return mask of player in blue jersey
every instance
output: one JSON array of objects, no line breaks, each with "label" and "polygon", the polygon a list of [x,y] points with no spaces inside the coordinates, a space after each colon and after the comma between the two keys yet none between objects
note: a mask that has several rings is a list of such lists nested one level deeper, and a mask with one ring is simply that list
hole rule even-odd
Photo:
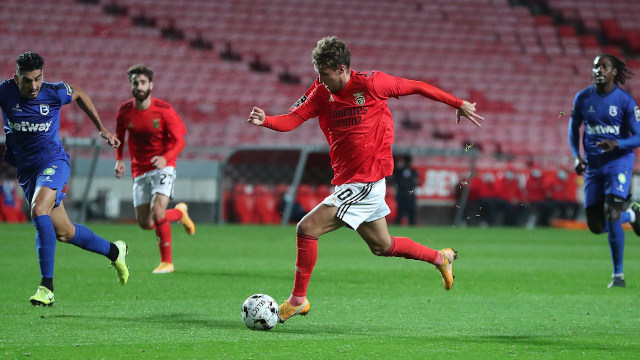
[{"label": "player in blue jersey", "polygon": [[[627,210],[625,204],[629,196],[630,183],[634,164],[634,148],[640,146],[640,111],[634,98],[618,86],[625,83],[631,74],[627,69],[625,63],[614,56],[603,53],[594,59],[592,72],[595,84],[577,93],[575,97],[569,127],[569,141],[575,161],[575,170],[578,175],[585,174],[585,209],[589,230],[597,235],[607,231],[613,264],[613,272],[612,279],[608,287],[624,287],[623,260],[625,235],[621,224],[630,222],[636,234],[640,235],[640,205],[634,202]],[[580,126],[584,124],[583,146],[585,157],[580,156]]]},{"label": "player in blue jersey", "polygon": [[0,106],[2,111],[6,141],[5,161],[16,167],[18,180],[31,207],[31,218],[36,231],[36,248],[40,266],[41,282],[35,294],[30,299],[31,304],[50,306],[54,303],[53,289],[53,275],[56,240],[72,244],[86,250],[101,254],[109,258],[116,269],[118,279],[121,285],[125,285],[130,275],[125,260],[128,247],[123,241],[109,242],[94,234],[89,228],[70,222],[62,201],[65,196],[63,189],[69,179],[70,171],[70,158],[63,148],[58,133],[60,122],[60,107],[75,101],[92,121],[110,147],[119,147],[120,141],[104,127],[90,97],[81,89],[63,82],[51,83],[43,82],[43,71],[44,59],[35,52],[26,52],[17,57],[16,72],[13,77],[0,83]]}]

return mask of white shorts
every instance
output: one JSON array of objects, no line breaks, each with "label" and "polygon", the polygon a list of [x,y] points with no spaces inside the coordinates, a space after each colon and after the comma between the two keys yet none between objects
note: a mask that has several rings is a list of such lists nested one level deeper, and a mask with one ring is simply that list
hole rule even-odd
[{"label": "white shorts", "polygon": [[336,216],[347,224],[349,228],[356,229],[364,222],[372,222],[382,218],[389,214],[390,210],[385,201],[386,189],[386,181],[384,178],[378,181],[369,183],[352,183],[336,186],[334,193],[323,200],[324,205],[339,207]]},{"label": "white shorts", "polygon": [[176,176],[176,171],[174,167],[166,167],[162,169],[153,170],[135,178],[133,182],[133,199],[134,207],[145,204],[150,204],[152,196],[157,193],[158,193],[168,196],[169,198],[173,198],[174,185]]}]

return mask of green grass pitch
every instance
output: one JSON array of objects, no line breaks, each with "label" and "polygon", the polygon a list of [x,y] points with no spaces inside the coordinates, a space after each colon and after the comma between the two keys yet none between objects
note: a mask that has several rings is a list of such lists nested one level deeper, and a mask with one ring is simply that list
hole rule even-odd
[{"label": "green grass pitch", "polygon": [[134,225],[88,224],[97,233],[111,240],[123,239],[131,246],[127,259],[132,273],[127,287],[120,287],[107,259],[66,244],[57,244],[55,276],[55,306],[48,308],[32,307],[28,300],[39,283],[39,271],[34,246],[34,229],[29,225],[0,225],[0,359],[434,359],[640,359],[640,241],[632,232],[627,233],[625,273],[628,288],[606,289],[612,271],[606,235],[594,236],[586,231],[501,229],[415,228],[390,227],[391,235],[408,236],[433,248],[455,247],[461,256],[454,264],[455,284],[451,291],[444,291],[439,273],[429,264],[409,260],[373,256],[355,232],[343,228],[319,239],[319,256],[308,294],[312,307],[309,316],[294,318],[268,332],[248,330],[241,321],[240,308],[246,297],[255,293],[267,293],[281,302],[291,291],[295,256],[294,227],[240,226],[199,226],[194,237],[187,236],[178,225],[174,226],[173,253],[176,273],[164,275],[150,274],[159,261],[154,233],[140,230]]}]

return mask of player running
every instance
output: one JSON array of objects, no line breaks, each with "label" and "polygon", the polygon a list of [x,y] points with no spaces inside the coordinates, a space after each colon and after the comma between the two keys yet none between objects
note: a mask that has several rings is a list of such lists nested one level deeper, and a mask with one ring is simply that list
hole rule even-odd
[{"label": "player running", "polygon": [[[178,203],[174,209],[167,210],[168,203],[173,196],[174,184],[176,176],[176,163],[178,155],[185,147],[184,137],[186,130],[183,122],[170,104],[150,96],[153,86],[153,70],[143,65],[134,65],[127,72],[133,99],[121,105],[117,115],[116,132],[117,139],[124,143],[126,131],[129,131],[129,146],[131,157],[131,168],[133,180],[133,199],[137,221],[140,228],[147,230],[155,229],[161,260],[160,264],[151,272],[155,274],[174,272],[171,247],[171,221],[179,221],[189,235],[195,235],[195,226],[188,214],[188,206],[183,202]],[[116,150],[115,176],[120,179],[125,173],[125,165],[123,159],[123,146]]]},{"label": "player running", "polygon": [[[603,54],[594,58],[592,72],[595,85],[582,90],[575,96],[572,113],[569,124],[569,142],[575,161],[575,170],[578,175],[585,174],[585,208],[588,227],[596,235],[607,231],[613,264],[613,275],[608,287],[625,287],[623,272],[623,258],[625,237],[621,223],[630,222],[636,234],[640,235],[640,205],[634,202],[629,209],[625,210],[625,202],[628,197],[634,163],[634,148],[640,146],[640,111],[635,99],[617,85],[624,84],[631,74],[624,63],[613,55]],[[583,145],[585,158],[580,155],[580,127],[584,123]]]},{"label": "player running", "polygon": [[329,142],[331,163],[334,173],[332,184],[336,185],[335,192],[326,198],[297,224],[297,255],[292,295],[280,305],[280,322],[284,322],[293,316],[307,314],[311,308],[306,296],[308,284],[317,258],[317,241],[319,236],[345,226],[356,230],[369,247],[373,255],[399,257],[429,262],[440,271],[445,289],[450,290],[453,284],[452,264],[458,253],[450,247],[439,251],[430,249],[408,238],[390,236],[385,217],[391,211],[385,202],[386,185],[385,177],[393,174],[392,144],[394,137],[392,116],[387,104],[387,98],[416,94],[447,104],[457,109],[457,122],[464,116],[477,126],[483,118],[476,113],[475,105],[457,98],[423,82],[394,77],[378,71],[358,72],[350,68],[350,53],[345,43],[336,37],[332,36],[321,39],[312,53],[312,62],[319,76],[313,86],[294,106],[289,114],[276,116],[266,116],[263,110],[257,107],[253,108],[247,121],[258,126],[263,126],[278,131],[291,131],[310,118],[319,117],[319,125]]},{"label": "player running", "polygon": [[6,142],[5,161],[16,167],[18,180],[30,205],[31,218],[36,231],[36,248],[40,265],[41,281],[36,293],[30,297],[31,304],[50,306],[54,303],[53,273],[55,256],[56,240],[75,245],[83,249],[104,255],[109,259],[116,270],[119,283],[124,286],[129,279],[129,271],[125,262],[128,246],[122,241],[110,242],[96,235],[88,227],[70,222],[62,201],[65,196],[63,189],[70,177],[70,157],[64,150],[58,134],[60,123],[60,111],[62,106],[75,101],[92,121],[109,146],[117,148],[121,142],[105,128],[89,96],[79,87],[69,85],[63,82],[53,83],[43,82],[44,59],[36,52],[26,52],[18,56],[16,70],[13,79],[8,79],[0,83],[0,105],[3,113]]}]

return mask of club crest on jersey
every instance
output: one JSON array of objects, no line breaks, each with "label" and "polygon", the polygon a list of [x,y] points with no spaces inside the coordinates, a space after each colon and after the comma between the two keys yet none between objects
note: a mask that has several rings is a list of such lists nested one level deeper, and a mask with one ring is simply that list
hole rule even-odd
[{"label": "club crest on jersey", "polygon": [[47,176],[55,174],[55,170],[52,168],[48,168],[43,171],[44,176],[45,175],[49,175]]},{"label": "club crest on jersey", "polygon": [[39,105],[40,109],[40,114],[44,115],[48,115],[49,113],[49,105],[47,104],[41,104]]},{"label": "club crest on jersey", "polygon": [[355,97],[355,101],[357,105],[363,105],[365,102],[364,92],[359,92],[361,93],[356,93],[352,95]]},{"label": "club crest on jersey", "polygon": [[617,106],[613,105],[610,105],[609,109],[609,113],[612,117],[617,115],[618,114],[617,110]]},{"label": "club crest on jersey", "polygon": [[156,118],[154,119],[152,119],[152,126],[154,129],[158,129],[160,126],[160,119]]}]

